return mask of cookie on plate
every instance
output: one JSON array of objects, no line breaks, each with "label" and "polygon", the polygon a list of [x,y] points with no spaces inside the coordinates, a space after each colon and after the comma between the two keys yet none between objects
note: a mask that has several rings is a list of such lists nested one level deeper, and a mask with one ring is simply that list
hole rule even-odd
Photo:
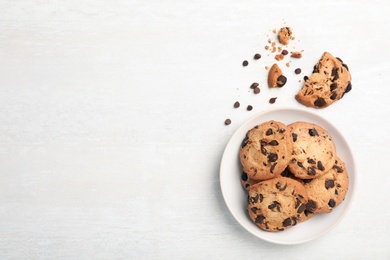
[{"label": "cookie on plate", "polygon": [[315,178],[329,171],[333,166],[335,162],[336,149],[331,136],[326,130],[316,124],[305,122],[296,122],[288,125],[288,130],[292,143],[292,158],[288,166],[289,170],[298,178],[303,179],[310,179]]},{"label": "cookie on plate", "polygon": [[247,207],[248,213],[253,222],[259,227],[264,230],[272,232],[282,231],[296,225],[299,222],[304,211],[308,200],[308,195],[303,185],[297,181],[290,178],[282,177],[278,177],[273,179],[260,182],[250,187],[248,194],[248,205]]},{"label": "cookie on plate", "polygon": [[309,200],[312,204],[311,211],[315,213],[328,213],[332,211],[336,207],[344,200],[348,190],[349,183],[348,174],[344,163],[337,157],[334,165],[331,170],[317,178],[313,179],[309,182],[304,184],[304,186],[308,192]]},{"label": "cookie on plate", "polygon": [[341,99],[344,95],[352,89],[351,76],[348,66],[341,61],[341,59],[333,57],[329,52],[325,52],[319,61],[314,67],[313,73],[311,75],[305,82],[301,90],[295,96],[297,101],[306,106],[316,108],[324,108]]},{"label": "cookie on plate", "polygon": [[291,158],[292,150],[292,141],[289,134],[286,130],[287,126],[280,122],[271,120],[256,126],[247,132],[246,136],[241,145],[239,154],[240,156],[240,161],[243,167],[243,171],[247,173],[248,177],[253,180],[267,180],[279,176],[287,166]]}]

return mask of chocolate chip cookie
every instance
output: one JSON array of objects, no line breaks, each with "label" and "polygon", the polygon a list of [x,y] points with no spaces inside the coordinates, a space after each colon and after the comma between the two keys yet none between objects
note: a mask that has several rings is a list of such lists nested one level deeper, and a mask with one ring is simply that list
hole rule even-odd
[{"label": "chocolate chip cookie", "polygon": [[295,97],[300,103],[309,107],[318,108],[324,108],[341,99],[344,95],[352,89],[351,79],[351,75],[348,67],[341,59],[333,57],[329,52],[325,52],[319,61],[314,67],[312,75],[306,80],[301,90],[297,93]]},{"label": "chocolate chip cookie", "polygon": [[314,213],[328,213],[332,211],[332,209],[336,207],[344,200],[348,190],[349,183],[348,174],[345,165],[340,158],[336,158],[335,162],[331,170],[317,178],[313,179],[309,182],[304,184],[304,186],[308,192],[309,200],[312,203],[311,210]]},{"label": "chocolate chip cookie", "polygon": [[267,180],[279,176],[287,166],[291,158],[292,152],[292,141],[285,125],[280,122],[271,120],[256,126],[247,132],[246,136],[241,145],[239,154],[241,163],[243,167],[243,171],[247,174],[250,179],[255,180]]},{"label": "chocolate chip cookie", "polygon": [[297,181],[290,178],[282,177],[278,177],[270,180],[263,181],[250,187],[248,194],[248,204],[247,209],[250,217],[255,224],[262,229],[267,231],[274,232],[282,231],[296,225],[300,220],[305,209],[305,205],[308,200],[308,195],[303,185]]},{"label": "chocolate chip cookie", "polygon": [[288,125],[288,130],[292,143],[292,158],[288,166],[289,170],[298,178],[303,179],[310,179],[315,178],[329,171],[333,166],[335,162],[336,149],[331,136],[326,130],[316,124],[305,122],[296,122]]}]

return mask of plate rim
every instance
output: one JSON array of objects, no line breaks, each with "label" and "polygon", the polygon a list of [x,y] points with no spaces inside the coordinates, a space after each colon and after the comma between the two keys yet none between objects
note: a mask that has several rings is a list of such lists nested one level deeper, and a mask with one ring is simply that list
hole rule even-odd
[{"label": "plate rim", "polygon": [[[220,165],[220,170],[219,175],[221,192],[226,205],[231,215],[233,215],[234,219],[240,224],[242,228],[258,238],[271,243],[283,245],[293,245],[305,243],[319,238],[323,236],[332,230],[342,221],[349,210],[355,197],[357,187],[358,179],[356,160],[355,159],[350,145],[348,141],[345,137],[343,133],[332,123],[327,119],[322,116],[315,113],[311,111],[300,108],[282,107],[278,107],[265,110],[257,113],[246,120],[238,127],[230,138],[225,147],[221,158]],[[354,181],[352,189],[349,189],[350,195],[350,199],[345,208],[338,218],[332,225],[313,237],[290,242],[286,241],[278,241],[273,239],[261,237],[241,223],[240,219],[231,208],[226,199],[226,191],[223,186],[223,183],[225,178],[223,174],[223,166],[224,160],[227,155],[227,152],[232,140],[236,139],[238,134],[242,131],[245,125],[259,117],[263,116],[269,113],[284,111],[286,110],[293,111],[310,115],[318,118],[328,124],[337,131],[338,135],[343,139],[351,156],[351,162],[353,170],[353,175]]]}]

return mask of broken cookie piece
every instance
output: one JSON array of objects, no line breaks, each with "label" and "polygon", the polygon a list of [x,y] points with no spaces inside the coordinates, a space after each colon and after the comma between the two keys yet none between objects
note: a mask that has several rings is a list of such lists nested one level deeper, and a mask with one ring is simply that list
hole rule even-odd
[{"label": "broken cookie piece", "polygon": [[289,40],[292,39],[292,31],[290,27],[284,27],[280,29],[278,36],[278,38],[281,44],[286,45],[288,45]]},{"label": "broken cookie piece", "polygon": [[316,108],[324,108],[341,99],[344,95],[346,93],[350,91],[352,87],[351,80],[351,75],[347,65],[342,62],[340,58],[336,58],[326,51],[319,61],[314,67],[312,75],[306,80],[303,87],[295,96],[297,101],[306,106]]},{"label": "broken cookie piece", "polygon": [[268,84],[269,88],[282,87],[286,84],[287,80],[287,78],[283,75],[282,71],[279,66],[275,63],[271,68],[268,75]]}]

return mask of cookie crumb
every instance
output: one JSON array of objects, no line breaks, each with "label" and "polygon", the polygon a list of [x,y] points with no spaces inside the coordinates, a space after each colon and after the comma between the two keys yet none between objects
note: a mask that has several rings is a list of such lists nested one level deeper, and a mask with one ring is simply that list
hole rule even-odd
[{"label": "cookie crumb", "polygon": [[269,50],[269,46],[266,45],[265,48],[267,50]]},{"label": "cookie crumb", "polygon": [[275,54],[275,58],[278,62],[279,61],[284,59],[284,55],[282,54],[277,54],[276,56]]},{"label": "cookie crumb", "polygon": [[225,121],[225,125],[230,125],[231,124],[231,120],[230,119],[226,119]]},{"label": "cookie crumb", "polygon": [[269,70],[269,66],[265,66],[265,69],[268,70]]},{"label": "cookie crumb", "polygon": [[290,67],[291,63],[291,61],[290,61],[285,64],[287,65],[285,66]]},{"label": "cookie crumb", "polygon": [[291,52],[291,57],[296,58],[302,58],[302,52]]},{"label": "cookie crumb", "polygon": [[281,44],[286,45],[288,45],[289,40],[293,39],[292,38],[292,31],[290,27],[282,27],[279,32],[278,37],[279,40]]}]

